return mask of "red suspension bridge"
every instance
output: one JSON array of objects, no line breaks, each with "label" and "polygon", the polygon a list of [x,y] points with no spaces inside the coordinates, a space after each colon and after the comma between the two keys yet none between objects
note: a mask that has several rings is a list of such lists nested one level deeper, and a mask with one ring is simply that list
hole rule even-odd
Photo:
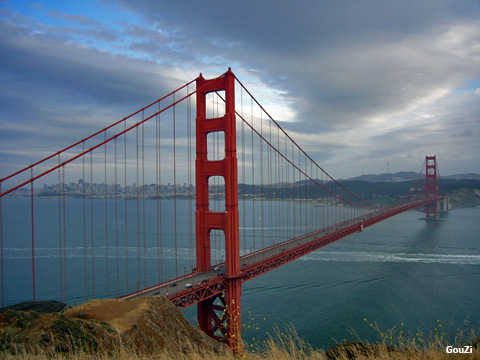
[{"label": "red suspension bridge", "polygon": [[427,157],[418,178],[408,193],[392,206],[379,206],[364,200],[352,193],[320,167],[269,114],[230,70],[216,79],[206,80],[201,76],[151,104],[97,132],[35,163],[0,180],[0,221],[1,299],[3,306],[30,300],[36,301],[55,298],[69,304],[94,298],[117,297],[124,299],[155,294],[165,295],[181,309],[197,303],[199,328],[214,338],[228,343],[235,350],[239,345],[242,283],[385,219],[414,208],[426,207],[426,218],[436,218],[438,194],[436,157]]}]

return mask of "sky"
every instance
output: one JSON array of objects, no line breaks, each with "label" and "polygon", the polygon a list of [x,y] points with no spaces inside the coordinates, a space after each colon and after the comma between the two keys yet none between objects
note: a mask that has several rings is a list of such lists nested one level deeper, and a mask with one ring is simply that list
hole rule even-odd
[{"label": "sky", "polygon": [[436,155],[441,176],[480,171],[480,2],[467,0],[395,1],[311,1],[127,0],[41,1],[0,0],[0,178],[36,161],[116,121],[202,74],[207,78],[216,77],[230,68],[302,148],[333,177],[339,179],[374,173],[420,170],[426,155]]}]

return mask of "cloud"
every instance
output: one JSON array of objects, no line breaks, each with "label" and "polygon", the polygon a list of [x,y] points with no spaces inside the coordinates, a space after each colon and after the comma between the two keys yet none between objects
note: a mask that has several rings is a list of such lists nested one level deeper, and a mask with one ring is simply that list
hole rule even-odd
[{"label": "cloud", "polygon": [[[346,1],[328,2],[232,2],[224,4],[183,0],[178,2],[145,0],[119,1],[102,0],[97,6],[105,6],[111,18],[107,20],[62,9],[48,9],[46,5],[37,10],[51,20],[40,21],[22,14],[12,6],[2,11],[0,49],[4,55],[0,60],[0,113],[3,124],[15,117],[27,127],[33,124],[32,118],[41,123],[75,129],[75,120],[83,118],[91,130],[99,116],[106,124],[114,113],[122,116],[168,92],[202,72],[206,78],[217,76],[230,66],[266,108],[319,163],[337,177],[355,176],[365,172],[383,172],[385,162],[413,171],[426,154],[441,154],[447,174],[464,166],[463,172],[479,171],[467,154],[478,150],[479,93],[480,65],[480,7],[476,1],[454,2],[423,1],[411,4],[391,1],[354,3]],[[64,116],[66,112],[77,114],[68,121]],[[10,129],[12,140],[20,133]]]},{"label": "cloud", "polygon": [[469,129],[467,129],[462,132],[458,134],[458,133],[451,134],[450,137],[454,138],[457,137],[472,137],[474,133],[473,130]]},{"label": "cloud", "polygon": [[103,25],[100,23],[91,19],[86,16],[82,15],[76,15],[61,13],[55,10],[50,10],[52,11],[48,11],[48,14],[53,17],[58,18],[70,23],[76,23],[85,26],[89,26],[94,27],[103,28]]},{"label": "cloud", "polygon": [[297,125],[307,131],[318,130],[319,124],[323,131],[338,127],[354,126],[387,113],[398,112],[441,88],[453,89],[470,77],[478,75],[480,23],[475,15],[479,12],[478,4],[471,2],[457,8],[454,3],[425,2],[408,5],[389,2],[364,2],[357,4],[341,1],[334,4],[279,1],[274,7],[269,3],[234,3],[229,6],[183,1],[183,5],[162,3],[162,12],[156,11],[157,1],[123,1],[121,5],[142,14],[160,29],[178,29],[190,42],[183,41],[185,52],[222,54],[224,59],[241,63],[244,68],[258,68],[266,83],[286,91],[284,99],[297,112]]},{"label": "cloud", "polygon": [[159,67],[152,61],[135,59],[94,49],[44,33],[32,32],[27,28],[3,21],[0,25],[0,30],[4,36],[0,40],[0,118],[0,145],[2,176],[44,156],[48,155],[116,121],[161,97],[184,83],[187,76],[172,65]]}]

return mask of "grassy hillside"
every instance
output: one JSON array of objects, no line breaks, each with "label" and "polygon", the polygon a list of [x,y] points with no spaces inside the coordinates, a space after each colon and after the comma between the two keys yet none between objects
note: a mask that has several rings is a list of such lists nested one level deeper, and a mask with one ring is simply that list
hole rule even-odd
[{"label": "grassy hillside", "polygon": [[[468,353],[447,353],[447,346],[439,338],[426,343],[412,344],[410,339],[401,339],[402,342],[395,345],[384,343],[369,344],[364,342],[345,342],[327,350],[315,350],[296,336],[294,332],[287,335],[277,334],[255,349],[247,347],[244,351],[236,355],[230,352],[220,354],[212,351],[201,351],[195,348],[195,344],[187,343],[177,349],[173,349],[144,352],[135,351],[128,347],[120,345],[112,351],[77,351],[73,350],[68,353],[42,353],[34,354],[22,352],[15,354],[3,354],[2,358],[8,360],[20,359],[31,360],[57,359],[84,360],[96,359],[105,360],[115,359],[122,360],[142,360],[151,359],[168,360],[172,359],[185,360],[232,360],[236,359],[269,360],[310,359],[314,360],[351,359],[386,359],[397,360],[410,359],[414,360],[441,359],[447,360],[452,359],[471,360],[480,358],[480,349],[477,341],[465,346],[459,344],[455,345],[455,349],[463,349]],[[184,350],[189,347],[191,351]]]},{"label": "grassy hillside", "polygon": [[[375,330],[382,341],[373,344],[359,341],[346,341],[327,349],[315,349],[300,339],[292,326],[282,331],[278,330],[265,341],[253,344],[245,343],[239,354],[235,355],[227,348],[209,338],[187,322],[179,310],[164,298],[158,296],[127,301],[109,300],[93,301],[60,313],[41,314],[33,311],[20,311],[8,310],[0,315],[0,359],[59,359],[83,360],[96,359],[142,360],[147,359],[212,360],[245,358],[253,360],[322,359],[456,359],[468,360],[480,358],[478,331],[472,330],[465,332],[457,330],[455,334],[447,334],[439,323],[434,333],[427,335],[420,333],[410,336],[402,325],[387,331],[383,331],[373,324],[365,324]],[[467,350],[466,354],[447,353],[447,346]]]}]

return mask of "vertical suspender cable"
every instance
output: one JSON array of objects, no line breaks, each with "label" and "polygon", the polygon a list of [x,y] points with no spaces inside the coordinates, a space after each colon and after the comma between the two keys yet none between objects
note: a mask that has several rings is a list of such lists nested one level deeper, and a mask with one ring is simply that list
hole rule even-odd
[{"label": "vertical suspender cable", "polygon": [[[58,171],[58,183],[57,187],[58,195],[58,214],[59,228],[58,226],[59,234],[59,268],[60,290],[60,301],[64,301],[63,296],[63,284],[62,261],[62,223],[61,218],[62,220],[61,211],[61,192],[60,188],[61,180],[61,170],[59,166]],[[58,158],[58,164],[60,165],[61,158],[59,153]]]},{"label": "vertical suspender cable", "polygon": [[[263,143],[263,139],[259,139],[260,149],[260,172],[261,194],[261,231],[262,249],[265,248],[265,231],[264,226],[265,228],[264,219],[264,201],[265,197],[264,190],[264,164]],[[263,138],[263,113],[260,108],[260,133]]]},{"label": "vertical suspender cable", "polygon": [[240,87],[240,93],[241,115],[242,119],[241,124],[241,131],[242,165],[242,215],[243,229],[242,233],[243,237],[243,242],[244,254],[248,253],[247,252],[246,233],[246,187],[245,180],[246,182],[245,171],[245,129],[243,107],[243,87]]},{"label": "vertical suspender cable", "polygon": [[309,215],[308,211],[309,205],[309,195],[310,197],[309,188],[310,180],[308,172],[308,166],[307,157],[305,157],[305,165],[304,163],[305,168],[304,171],[306,175],[305,176],[305,205],[304,209],[305,215],[305,233],[309,233]]},{"label": "vertical suspender cable", "polygon": [[[139,189],[140,185],[139,180],[139,141],[138,126],[135,126],[136,132],[136,187],[135,185],[136,191],[136,206],[137,228],[137,258],[138,272],[137,287],[137,291],[140,291],[139,287],[141,282],[141,267],[140,244],[140,198]],[[137,124],[138,125],[138,121]]]},{"label": "vertical suspender cable", "polygon": [[332,193],[331,198],[332,196],[331,218],[330,220],[331,224],[329,225],[333,225],[336,224],[336,187],[334,182],[332,181],[330,181],[331,185],[331,189]]},{"label": "vertical suspender cable", "polygon": [[306,234],[307,232],[307,202],[306,204],[307,196],[307,182],[308,180],[306,175],[305,175],[307,171],[307,158],[304,154],[303,156],[304,160],[303,164],[302,164],[300,164],[300,168],[304,177],[304,180],[302,181],[303,191],[302,201],[303,203],[302,210],[303,208],[303,216],[302,214],[303,222],[302,224],[303,228],[303,233]]},{"label": "vertical suspender cable", "polygon": [[354,200],[351,194],[349,194],[349,200],[347,205],[349,206],[350,214],[350,218],[354,218],[354,213],[353,202]]},{"label": "vertical suspender cable", "polygon": [[333,216],[332,219],[332,223],[333,225],[337,224],[337,195],[338,197],[337,192],[336,184],[333,182],[332,183],[332,193],[333,191],[332,199],[333,197],[332,212]]},{"label": "vertical suspender cable", "polygon": [[[87,253],[86,236],[86,205],[85,172],[85,156],[82,156],[82,194],[83,216],[83,244],[84,250],[83,248],[84,258],[84,281],[85,301],[88,300],[87,274],[87,256],[86,251]],[[86,151],[85,150],[85,142],[82,142],[82,152]],[[63,188],[65,185],[63,183]]]},{"label": "vertical suspender cable", "polygon": [[[192,136],[191,101],[190,95],[187,99],[187,143],[188,157],[187,161],[188,173],[188,181],[187,179],[188,186],[187,190],[188,206],[188,215],[189,231],[188,235],[189,241],[189,250],[190,272],[193,272],[194,265],[193,244],[193,199],[191,191],[192,185]],[[189,94],[189,88],[187,85],[187,94]]]},{"label": "vertical suspender cable", "polygon": [[[256,243],[255,230],[256,232],[255,223],[255,176],[254,178],[255,171],[254,148],[254,133],[252,129],[251,134],[251,141],[252,153],[251,157],[252,161],[252,213],[253,241],[253,251],[255,251],[256,247]],[[251,123],[253,129],[253,101],[251,97]]]},{"label": "vertical suspender cable", "polygon": [[[161,187],[162,182],[161,177],[161,120],[161,116],[159,113],[158,118],[158,166],[157,199],[158,199],[157,203],[158,211],[157,209],[158,214],[157,221],[158,232],[157,241],[159,245],[159,256],[160,260],[159,273],[159,282],[163,282],[163,247],[162,224],[162,210]],[[158,104],[160,112],[160,101]]]},{"label": "vertical suspender cable", "polygon": [[[282,160],[281,156],[277,152],[276,159],[277,159],[276,164],[276,170],[275,175],[276,173],[277,194],[276,198],[277,198],[276,204],[277,214],[277,231],[276,242],[277,244],[281,242],[282,234],[283,223],[282,212],[282,176],[281,172],[282,166]],[[277,134],[276,139],[277,143],[275,148],[280,152],[278,145],[279,141],[279,132],[277,129]]]},{"label": "vertical suspender cable", "polygon": [[[219,259],[219,263],[223,261],[222,258],[222,247],[224,248],[225,241],[221,242],[221,232],[216,230],[215,235],[218,248],[217,252]],[[215,132],[216,144],[216,160],[220,160],[220,132]],[[220,200],[220,177],[216,175],[215,180],[215,186],[216,198]],[[220,201],[217,200],[216,206],[219,211],[221,206]],[[217,103],[217,118],[219,113],[218,108],[218,104],[219,98],[217,95],[216,99]],[[225,141],[224,143],[224,150],[225,148]]]},{"label": "vertical suspender cable", "polygon": [[[269,245],[272,246],[276,242],[276,238],[278,234],[277,204],[275,200],[277,199],[276,175],[277,155],[275,151],[271,151],[270,159],[271,195],[271,215],[270,213],[271,219],[271,232],[270,241]],[[272,130],[270,125],[270,129],[269,136],[270,144],[273,144],[274,135],[272,135]]]},{"label": "vertical suspender cable", "polygon": [[[125,260],[126,282],[126,292],[129,293],[129,279],[128,258],[128,250],[129,252],[128,245],[128,205],[127,198],[128,200],[127,185],[127,144],[126,133],[125,131],[124,138],[124,187],[125,185],[124,192],[124,206],[125,228]],[[124,122],[124,126],[125,130],[126,130],[126,122]]]},{"label": "vertical suspender cable", "polygon": [[[308,233],[308,188],[309,180],[306,175],[305,178],[305,233]],[[305,168],[304,170],[305,174],[308,174],[307,158],[305,155]]]},{"label": "vertical suspender cable", "polygon": [[[272,149],[270,145],[268,148],[268,175],[269,181],[268,179],[269,185],[269,245],[272,245],[273,239],[274,226],[273,221],[273,172]],[[272,123],[273,122],[269,121],[269,143],[272,144]]]},{"label": "vertical suspender cable", "polygon": [[[289,212],[289,199],[288,201],[289,193],[289,177],[288,173],[289,165],[287,160],[283,160],[282,167],[282,179],[284,191],[283,192],[283,228],[282,233],[285,240],[289,239],[290,224],[289,223],[290,219]],[[288,160],[288,154],[287,147],[285,143],[285,137],[282,133],[280,140],[282,152]]]},{"label": "vertical suspender cable", "polygon": [[[290,232],[291,232],[291,223],[292,217],[290,211],[291,194],[290,171],[290,164],[286,162],[286,202],[287,210],[286,208],[287,218],[287,237],[289,238],[293,238],[293,237]],[[285,156],[288,158],[288,152],[287,139],[284,135]]]},{"label": "vertical suspender cable", "polygon": [[[295,237],[296,237],[296,193],[295,189],[296,185],[295,180],[295,174],[296,170],[295,167],[292,167],[292,174],[293,180],[292,178],[293,184],[293,234],[292,238]],[[294,150],[294,145],[292,141],[292,161],[294,162],[295,157]]]},{"label": "vertical suspender cable", "polygon": [[303,183],[301,169],[302,162],[301,159],[301,154],[302,154],[299,150],[299,166],[298,164],[299,172],[300,192],[300,210],[299,212],[300,216],[299,221],[300,219],[300,227],[299,225],[300,232],[302,231],[303,227],[303,219],[302,206],[304,194],[302,192],[303,189],[302,188]]},{"label": "vertical suspender cable", "polygon": [[[279,169],[280,177],[281,188],[280,195],[280,202],[281,206],[280,210],[281,226],[280,237],[281,237],[280,241],[282,242],[287,239],[286,235],[287,229],[287,223],[288,219],[286,216],[286,210],[287,206],[286,199],[287,189],[287,185],[285,182],[286,175],[285,172],[287,164],[285,160],[282,156],[279,156],[280,162],[280,171]],[[282,155],[286,157],[285,151],[281,151],[283,144],[283,134],[281,137],[279,132],[278,137],[278,150]]]},{"label": "vertical suspender cable", "polygon": [[[3,214],[2,201],[3,197],[0,197],[0,255],[1,259],[0,261],[1,281],[2,303],[2,307],[4,307],[4,265],[3,244]],[[2,183],[0,180],[0,193],[2,193]]]},{"label": "vertical suspender cable", "polygon": [[328,179],[328,186],[330,190],[328,194],[329,202],[328,200],[328,205],[327,224],[328,226],[332,225],[332,218],[333,218],[332,214],[333,208],[332,203],[333,205],[333,200],[332,191],[333,191],[332,187],[332,183],[331,179]]},{"label": "vertical suspender cable", "polygon": [[119,296],[119,283],[120,285],[119,276],[119,251],[118,242],[119,238],[118,233],[118,204],[117,183],[118,185],[117,178],[117,137],[114,140],[114,193],[115,215],[115,236],[116,258],[116,296]]},{"label": "vertical suspender cable", "polygon": [[[226,257],[225,246],[225,233],[221,231],[216,231],[216,235],[218,243],[218,255],[221,262],[225,261]],[[225,158],[225,136],[223,136],[223,155],[220,154],[221,150],[220,137],[220,132],[216,132],[216,138],[217,144],[216,148],[217,154],[216,159],[219,160]],[[220,199],[220,183],[221,177],[217,176],[216,179],[216,183],[217,199]],[[219,117],[219,96],[216,96],[217,106],[217,117]],[[218,209],[222,206],[220,201],[218,201]],[[225,182],[223,177],[223,185],[225,190]],[[222,242],[221,234],[223,233],[223,240]],[[223,210],[225,212],[225,206]],[[223,256],[222,254],[223,251]]]},{"label": "vertical suspender cable", "polygon": [[[314,188],[313,190],[314,185],[316,187],[314,182],[311,179],[310,182],[310,195],[309,199],[310,211],[310,231],[314,230],[313,229],[313,205],[313,194]],[[310,178],[313,179],[314,179],[313,174],[313,162],[310,161]]]},{"label": "vertical suspender cable", "polygon": [[146,259],[147,261],[146,252],[146,223],[145,216],[146,218],[145,191],[145,185],[146,187],[145,178],[145,150],[144,127],[144,111],[142,111],[142,203],[143,209],[142,213],[143,217],[143,246],[144,268],[144,287],[148,286],[147,285],[147,272]]},{"label": "vertical suspender cable", "polygon": [[[314,201],[312,202],[314,209],[314,223],[313,225],[315,230],[317,230],[319,229],[318,224],[318,206],[317,200],[318,202],[318,196],[319,186],[315,184],[314,187],[315,187],[314,194]],[[315,178],[316,182],[320,181],[319,180],[318,175],[318,168],[319,167],[315,166],[315,173],[316,171]]]},{"label": "vertical suspender cable", "polygon": [[[281,187],[281,197],[280,201],[281,207],[281,227],[282,225],[281,234],[281,241],[288,240],[285,236],[286,234],[285,230],[287,221],[286,216],[286,201],[285,199],[286,195],[285,195],[287,188],[286,190],[285,177],[285,161],[282,159],[280,159],[281,163],[280,171],[281,177],[280,175]],[[280,136],[278,139],[278,144],[279,152],[281,148],[280,141]]]},{"label": "vertical suspender cable", "polygon": [[317,227],[318,221],[317,222],[318,217],[318,208],[316,207],[317,203],[318,193],[318,186],[319,188],[318,181],[319,183],[318,176],[318,167],[314,164],[313,163],[312,174],[312,178],[314,175],[315,182],[312,183],[312,202],[311,200],[312,208],[312,226],[314,230],[318,230],[318,225]]},{"label": "vertical suspender cable", "polygon": [[[286,220],[285,215],[286,217],[285,208],[286,210],[285,195],[286,190],[285,181],[285,160],[279,153],[279,166],[280,166],[279,170],[280,192],[280,197],[279,201],[280,209],[280,217],[281,221],[280,236],[279,242],[283,242],[283,240],[286,240],[285,235],[286,224]],[[277,144],[279,152],[284,156],[286,155],[281,152],[282,145],[281,140],[280,133],[278,133],[277,138]]]},{"label": "vertical suspender cable", "polygon": [[[286,182],[286,206],[287,238],[290,239],[294,237],[291,234],[292,228],[291,223],[292,219],[291,208],[291,188],[290,167],[290,163],[286,162],[285,166]],[[287,138],[288,137],[284,136],[284,147],[285,155],[287,158],[289,157],[288,152],[289,147],[288,146]]]},{"label": "vertical suspender cable", "polygon": [[334,205],[335,213],[335,224],[337,224],[339,223],[338,216],[339,215],[338,212],[339,207],[338,206],[338,202],[339,198],[337,184],[335,183],[334,185],[335,189],[334,193],[335,199],[335,207]]},{"label": "vertical suspender cable", "polygon": [[[157,249],[157,260],[158,280],[159,284],[161,282],[161,278],[160,255],[160,245],[159,236],[160,232],[159,213],[159,190],[160,186],[159,179],[159,135],[158,137],[159,131],[159,116],[157,113],[155,120],[156,127],[155,136],[155,149],[156,157],[155,161],[156,191],[156,227]],[[159,109],[160,111],[160,104]]]},{"label": "vertical suspender cable", "polygon": [[[278,202],[279,208],[280,223],[279,230],[279,235],[277,239],[279,243],[283,241],[283,236],[285,235],[283,229],[285,224],[284,217],[284,204],[283,195],[284,189],[283,168],[284,160],[278,154],[279,164],[278,172],[279,176],[278,178],[279,186],[279,198]],[[281,132],[277,131],[277,148],[280,153],[280,133]]]},{"label": "vertical suspender cable", "polygon": [[[175,274],[178,278],[178,265],[177,242],[177,199],[176,176],[176,140],[175,117],[175,105],[173,105],[173,152],[174,174],[174,226],[175,248]],[[175,104],[175,92],[173,95],[173,101]]]},{"label": "vertical suspender cable", "polygon": [[335,223],[336,225],[339,221],[338,220],[338,194],[337,183],[335,183],[335,192],[334,190],[335,198]]},{"label": "vertical suspender cable", "polygon": [[91,234],[91,254],[92,260],[91,258],[92,274],[92,298],[95,298],[95,280],[94,253],[94,227],[93,218],[94,220],[93,211],[93,152],[90,152],[90,200]]},{"label": "vertical suspender cable", "polygon": [[[321,194],[324,194],[321,197],[322,201],[321,214],[321,228],[322,228],[326,227],[325,222],[325,212],[326,214],[325,207],[325,191],[322,187],[321,192]],[[322,183],[323,183],[324,178],[323,177],[323,169],[320,174]]]},{"label": "vertical suspender cable", "polygon": [[105,195],[104,193],[105,201],[105,237],[106,257],[106,283],[107,297],[109,297],[109,266],[108,239],[108,214],[107,191],[107,154],[106,131],[105,129],[104,136],[105,140],[104,151],[104,187]]},{"label": "vertical suspender cable", "polygon": [[326,186],[326,188],[327,190],[324,191],[326,199],[326,206],[325,217],[325,225],[327,228],[330,224],[329,220],[330,212],[330,201],[331,195],[329,191],[328,190],[331,186],[330,182],[327,176],[325,176]]},{"label": "vertical suspender cable", "polygon": [[[274,157],[274,161],[273,178],[275,193],[275,199],[276,201],[274,202],[275,208],[275,227],[274,244],[277,244],[279,236],[279,229],[280,225],[279,218],[279,181],[278,177],[279,163],[279,159],[278,154],[275,150]],[[272,141],[272,146],[275,139],[275,135]],[[277,129],[277,137],[278,135],[278,127]]]},{"label": "vertical suspender cable", "polygon": [[[34,227],[34,194],[33,187],[34,181],[31,181],[31,191],[30,195],[31,203],[31,232],[32,254],[32,283],[33,301],[36,301],[36,295],[35,274],[35,253],[34,248],[35,250]],[[33,180],[33,168],[31,168],[31,177]]]},{"label": "vertical suspender cable", "polygon": [[62,191],[63,213],[63,248],[64,262],[63,260],[64,269],[63,274],[64,272],[64,300],[67,305],[67,270],[66,241],[66,206],[65,197],[66,199],[65,188],[65,166],[63,166],[62,169]]}]

